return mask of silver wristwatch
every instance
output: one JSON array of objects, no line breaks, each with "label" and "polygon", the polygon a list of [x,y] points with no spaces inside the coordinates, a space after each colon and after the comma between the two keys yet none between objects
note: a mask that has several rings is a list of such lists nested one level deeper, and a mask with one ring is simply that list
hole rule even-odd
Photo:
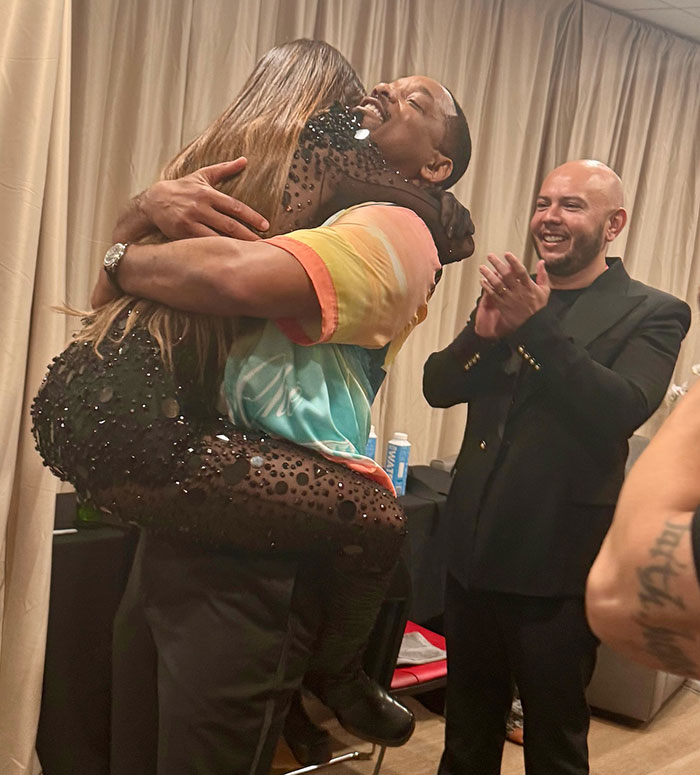
[{"label": "silver wristwatch", "polygon": [[123,292],[117,278],[117,271],[120,263],[128,247],[128,243],[114,243],[107,251],[104,257],[103,264],[103,268],[113,285],[121,292]]}]

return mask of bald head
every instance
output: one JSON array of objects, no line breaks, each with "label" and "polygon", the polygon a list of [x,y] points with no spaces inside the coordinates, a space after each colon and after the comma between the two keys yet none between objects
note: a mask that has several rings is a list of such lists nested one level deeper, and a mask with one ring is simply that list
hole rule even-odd
[{"label": "bald head", "polygon": [[543,184],[553,177],[559,177],[567,179],[572,187],[576,187],[588,191],[591,195],[603,199],[612,210],[624,207],[623,198],[623,188],[621,179],[612,169],[602,162],[595,160],[577,160],[564,163],[550,172]]},{"label": "bald head", "polygon": [[565,163],[551,171],[542,183],[531,223],[531,231],[538,254],[543,259],[553,285],[563,288],[583,287],[593,281],[606,267],[605,257],[608,245],[624,228],[627,216],[623,206],[623,188],[619,176],[605,164],[592,160],[579,160]]}]

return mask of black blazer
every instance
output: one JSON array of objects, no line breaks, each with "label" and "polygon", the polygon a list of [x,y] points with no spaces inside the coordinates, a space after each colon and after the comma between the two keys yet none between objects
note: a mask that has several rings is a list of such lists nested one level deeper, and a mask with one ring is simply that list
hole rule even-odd
[{"label": "black blazer", "polygon": [[623,477],[629,437],[654,412],[664,397],[682,341],[690,325],[690,309],[685,302],[631,279],[619,259],[608,259],[609,269],[583,292],[559,321],[548,308],[539,311],[511,336],[494,344],[478,338],[473,329],[474,312],[464,331],[447,348],[430,356],[424,368],[424,393],[431,406],[445,407],[468,402],[467,426],[447,504],[448,570],[466,587],[539,596],[583,595],[586,577],[610,523]]}]

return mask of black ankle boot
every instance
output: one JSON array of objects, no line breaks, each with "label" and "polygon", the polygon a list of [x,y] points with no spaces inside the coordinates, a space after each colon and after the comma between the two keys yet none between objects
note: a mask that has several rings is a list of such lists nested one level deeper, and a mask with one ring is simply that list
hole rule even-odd
[{"label": "black ankle boot", "polygon": [[303,766],[325,763],[332,758],[329,733],[312,722],[304,707],[300,692],[295,692],[285,722],[283,734],[285,740],[296,760]]},{"label": "black ankle boot", "polygon": [[350,733],[369,742],[393,747],[403,745],[411,736],[415,727],[415,719],[413,713],[395,699],[375,681],[362,672],[342,681],[335,678],[307,674],[304,683],[325,704],[334,711],[339,722]]}]

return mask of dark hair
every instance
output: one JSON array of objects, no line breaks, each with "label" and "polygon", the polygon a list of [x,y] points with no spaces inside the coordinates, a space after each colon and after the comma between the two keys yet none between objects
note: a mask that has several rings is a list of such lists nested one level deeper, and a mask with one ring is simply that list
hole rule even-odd
[{"label": "dark hair", "polygon": [[446,121],[445,133],[439,151],[452,160],[453,167],[449,176],[439,184],[440,188],[447,189],[454,185],[463,175],[467,168],[471,157],[472,144],[468,125],[465,115],[460,105],[451,92],[447,90],[453,101],[456,112],[456,116],[447,116]]}]

